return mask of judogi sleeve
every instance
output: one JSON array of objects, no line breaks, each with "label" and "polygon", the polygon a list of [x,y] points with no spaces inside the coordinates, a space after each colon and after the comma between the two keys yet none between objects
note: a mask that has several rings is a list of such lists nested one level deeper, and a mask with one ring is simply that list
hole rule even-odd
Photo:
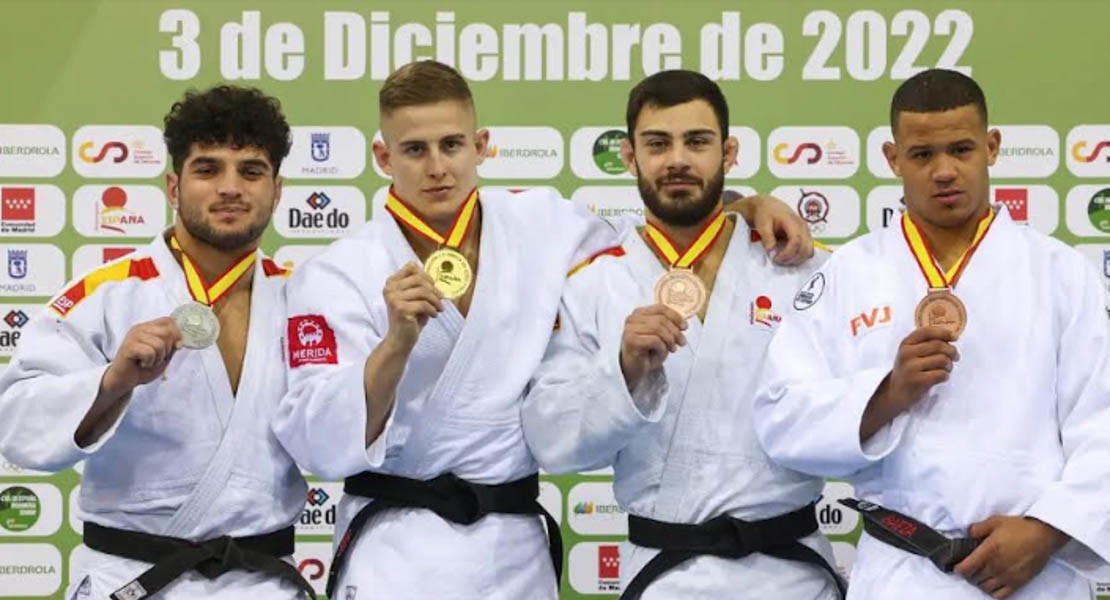
[{"label": "judogi sleeve", "polygon": [[1048,486],[1026,514],[1048,523],[1069,535],[1073,539],[1054,556],[1081,574],[1103,581],[1110,580],[1110,434],[1110,324],[1104,311],[1105,296],[1098,276],[1080,256],[1056,271],[1063,276],[1055,283],[1057,320],[1060,324],[1056,369],[1057,375],[1057,411],[1062,448],[1065,462],[1058,480]]},{"label": "judogi sleeve", "polygon": [[618,453],[642,426],[660,420],[665,408],[666,382],[661,368],[644,379],[631,394],[628,389],[619,363],[620,341],[626,315],[618,315],[606,298],[605,282],[601,280],[601,265],[594,265],[585,271],[573,275],[564,290],[557,326],[540,367],[533,378],[523,406],[523,422],[525,438],[534,456],[546,471],[558,473],[600,468],[611,464]]},{"label": "judogi sleeve", "polygon": [[381,434],[368,447],[365,440],[367,417],[364,382],[365,360],[386,334],[371,319],[369,300],[352,274],[362,270],[341,263],[356,259],[348,250],[321,255],[305,263],[294,275],[287,287],[287,331],[288,391],[278,407],[272,425],[273,432],[300,466],[322,478],[338,479],[383,465],[386,443],[393,420],[392,412]]},{"label": "judogi sleeve", "polygon": [[111,361],[103,350],[107,336],[103,311],[106,289],[82,299],[80,305],[64,308],[64,315],[53,307],[58,298],[42,309],[24,328],[16,353],[0,380],[0,454],[21,467],[45,471],[58,471],[70,467],[95,452],[115,434],[126,408],[106,432],[92,444],[80,448],[73,439],[77,429],[97,397],[101,381]]},{"label": "judogi sleeve", "polygon": [[852,292],[854,282],[837,282],[838,273],[845,270],[844,255],[834,255],[824,267],[804,283],[786,317],[769,345],[759,387],[754,399],[755,428],[761,445],[771,458],[788,468],[822,477],[846,477],[880,461],[898,446],[908,418],[904,413],[863,443],[858,439],[862,417],[873,393],[892,368],[894,357],[887,363],[849,371],[839,364],[852,350],[847,318],[839,318],[842,297]]}]

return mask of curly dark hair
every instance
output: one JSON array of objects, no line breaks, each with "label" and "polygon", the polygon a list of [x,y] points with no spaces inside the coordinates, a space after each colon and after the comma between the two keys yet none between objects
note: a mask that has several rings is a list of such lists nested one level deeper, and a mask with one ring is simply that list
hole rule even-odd
[{"label": "curly dark hair", "polygon": [[276,174],[292,146],[290,128],[282,112],[280,102],[256,88],[227,85],[219,85],[203,91],[189,90],[181,101],[176,102],[164,119],[164,139],[172,161],[174,172],[179,174],[193,144],[217,146],[226,145],[237,148],[254,147],[264,150]]}]

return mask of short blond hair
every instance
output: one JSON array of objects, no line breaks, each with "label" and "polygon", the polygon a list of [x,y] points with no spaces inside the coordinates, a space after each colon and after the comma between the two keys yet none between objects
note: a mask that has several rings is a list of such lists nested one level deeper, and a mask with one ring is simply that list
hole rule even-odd
[{"label": "short blond hair", "polygon": [[463,102],[474,108],[473,98],[469,86],[463,77],[454,68],[436,61],[426,60],[411,63],[403,66],[388,76],[379,92],[379,113],[384,116],[400,108],[437,103],[443,101],[456,101]]}]

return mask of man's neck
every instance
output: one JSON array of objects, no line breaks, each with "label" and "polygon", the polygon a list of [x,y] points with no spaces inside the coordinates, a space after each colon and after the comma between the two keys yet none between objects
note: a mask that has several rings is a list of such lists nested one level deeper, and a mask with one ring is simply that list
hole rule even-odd
[{"label": "man's neck", "polygon": [[664,233],[675,245],[675,250],[682,253],[693,244],[697,237],[716,216],[721,207],[719,202],[712,211],[698,222],[692,225],[676,225],[668,223],[654,215],[649,209],[645,208],[646,221]]},{"label": "man's neck", "polygon": [[[256,245],[250,245],[231,250],[222,250],[200,241],[190,235],[178,224],[173,230],[173,234],[184,252],[197,268],[207,284],[213,283],[215,279],[229,270],[246,253],[253,250]],[[254,269],[249,269],[237,283],[249,283],[253,277]]]},{"label": "man's neck", "polygon": [[939,227],[928,223],[921,219],[915,218],[914,222],[927,242],[935,259],[942,269],[947,270],[954,266],[971,246],[974,240],[980,222],[991,208],[988,204],[963,223],[954,227]]}]

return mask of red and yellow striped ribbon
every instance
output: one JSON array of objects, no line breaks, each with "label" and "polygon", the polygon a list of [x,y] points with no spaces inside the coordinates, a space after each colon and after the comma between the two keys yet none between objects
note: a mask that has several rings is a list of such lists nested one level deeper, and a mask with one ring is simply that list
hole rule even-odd
[{"label": "red and yellow striped ribbon", "polygon": [[649,244],[657,254],[661,256],[672,268],[691,268],[711,247],[722,231],[725,219],[724,212],[718,211],[716,215],[712,218],[684,251],[680,253],[671,239],[661,230],[649,222],[646,227],[645,232]]},{"label": "red and yellow striped ribbon", "polygon": [[181,252],[183,268],[188,288],[192,297],[198,302],[209,306],[214,305],[227,294],[234,285],[254,266],[256,252],[253,248],[247,252],[222,274],[217,277],[211,285],[207,284],[193,261],[184,251],[175,237],[171,237],[171,247]]},{"label": "red and yellow striped ribbon", "polygon": [[928,284],[930,289],[947,289],[954,288],[971,257],[986,234],[994,220],[994,210],[988,210],[987,214],[978,223],[976,233],[970,246],[949,270],[944,271],[937,262],[934,255],[925,238],[907,212],[902,215],[901,225],[904,236],[917,263]]},{"label": "red and yellow striped ribbon", "polygon": [[439,233],[422,219],[417,213],[395,194],[391,186],[386,202],[385,208],[399,221],[414,231],[438,244],[452,248],[458,248],[464,241],[477,208],[478,193],[476,188],[471,191],[456,215],[455,219],[446,236]]}]

